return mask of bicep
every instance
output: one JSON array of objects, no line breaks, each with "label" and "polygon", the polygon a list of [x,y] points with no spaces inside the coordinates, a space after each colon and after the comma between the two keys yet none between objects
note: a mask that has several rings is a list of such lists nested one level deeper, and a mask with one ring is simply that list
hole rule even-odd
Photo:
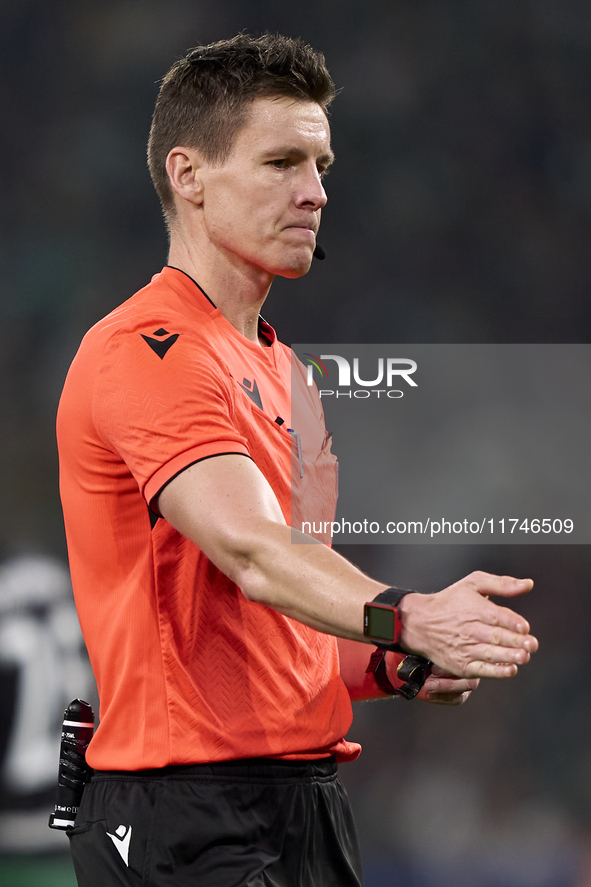
[{"label": "bicep", "polygon": [[249,457],[238,454],[223,454],[202,460],[188,467],[168,483],[159,495],[158,508],[163,517],[181,533],[192,541],[221,569],[231,576],[231,560],[247,556],[254,539],[272,525],[286,525],[278,500],[265,477]]}]

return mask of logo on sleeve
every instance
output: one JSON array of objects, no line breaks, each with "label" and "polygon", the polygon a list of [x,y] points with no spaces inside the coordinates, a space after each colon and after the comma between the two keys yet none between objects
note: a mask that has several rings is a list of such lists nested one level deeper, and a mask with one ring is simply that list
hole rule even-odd
[{"label": "logo on sleeve", "polygon": [[[170,334],[164,328],[160,328],[153,333],[153,336],[159,338],[153,338],[142,334],[142,337],[153,351],[162,359],[178,338],[180,334]],[[167,335],[167,338],[162,338]]]},{"label": "logo on sleeve", "polygon": [[262,410],[263,408],[259,391],[256,380],[251,381],[243,377],[243,381],[238,383],[254,403]]}]

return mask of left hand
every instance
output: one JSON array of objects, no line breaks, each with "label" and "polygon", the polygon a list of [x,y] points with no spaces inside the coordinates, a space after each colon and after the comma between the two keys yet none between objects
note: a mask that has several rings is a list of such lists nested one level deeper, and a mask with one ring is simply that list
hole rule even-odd
[{"label": "left hand", "polygon": [[471,692],[477,688],[480,680],[476,678],[471,679],[461,678],[447,674],[444,670],[437,666],[433,665],[431,674],[416,698],[426,702],[447,705],[460,705],[467,701]]}]

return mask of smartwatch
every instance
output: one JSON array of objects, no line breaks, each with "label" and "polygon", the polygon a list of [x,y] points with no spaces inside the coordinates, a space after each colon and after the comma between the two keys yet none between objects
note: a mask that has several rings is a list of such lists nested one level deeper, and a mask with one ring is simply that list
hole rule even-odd
[{"label": "smartwatch", "polygon": [[398,605],[403,596],[411,592],[411,590],[391,587],[378,594],[371,602],[366,603],[364,607],[364,623],[363,632],[365,637],[375,642],[379,647],[404,653],[400,646],[400,640],[402,629],[402,620]]}]

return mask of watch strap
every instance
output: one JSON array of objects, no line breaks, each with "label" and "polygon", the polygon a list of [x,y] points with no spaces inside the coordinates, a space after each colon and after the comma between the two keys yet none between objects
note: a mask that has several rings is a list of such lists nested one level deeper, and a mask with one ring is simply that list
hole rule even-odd
[{"label": "watch strap", "polygon": [[365,672],[372,674],[379,688],[385,693],[389,695],[399,695],[397,689],[390,681],[388,677],[386,663],[386,650],[381,647],[377,647],[372,653],[367,667]]},{"label": "watch strap", "polygon": [[390,680],[387,673],[386,658],[387,650],[382,647],[377,647],[370,658],[366,673],[371,673],[381,690],[388,695],[399,695],[409,700],[415,698],[420,691],[431,671],[431,662],[423,657],[408,653],[400,662],[397,667],[397,677],[401,683],[396,687]]},{"label": "watch strap", "polygon": [[371,602],[374,603],[384,604],[390,606],[397,607],[401,599],[407,594],[412,593],[412,590],[408,589],[403,589],[395,587],[389,587],[378,594]]}]

